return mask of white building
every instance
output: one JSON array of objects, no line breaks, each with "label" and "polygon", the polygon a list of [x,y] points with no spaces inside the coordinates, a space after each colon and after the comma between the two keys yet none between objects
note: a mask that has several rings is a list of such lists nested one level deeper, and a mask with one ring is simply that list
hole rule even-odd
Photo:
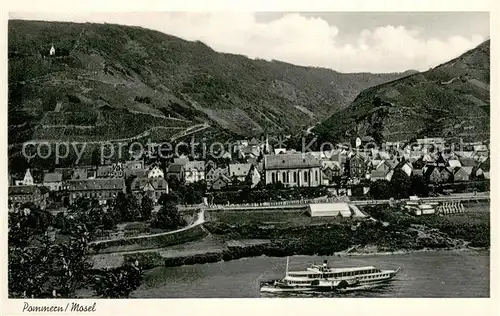
[{"label": "white building", "polygon": [[347,203],[339,202],[332,203],[317,203],[309,205],[309,213],[311,217],[315,217],[326,216],[330,217],[334,216],[351,217],[352,213],[350,208]]},{"label": "white building", "polygon": [[159,166],[156,165],[150,170],[148,174],[148,178],[164,178],[164,173]]},{"label": "white building", "polygon": [[26,171],[25,175],[23,180],[17,180],[15,181],[15,185],[34,185],[34,181],[29,168]]}]

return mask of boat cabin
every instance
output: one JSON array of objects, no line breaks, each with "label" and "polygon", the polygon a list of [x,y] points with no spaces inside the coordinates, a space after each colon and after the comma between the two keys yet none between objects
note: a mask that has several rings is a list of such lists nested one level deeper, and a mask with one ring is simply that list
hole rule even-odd
[{"label": "boat cabin", "polygon": [[318,266],[314,265],[305,271],[297,271],[287,273],[291,277],[305,277],[313,279],[318,278],[334,278],[353,277],[361,275],[365,275],[369,274],[380,273],[381,271],[372,266],[365,267],[343,268],[331,268],[323,266]]}]

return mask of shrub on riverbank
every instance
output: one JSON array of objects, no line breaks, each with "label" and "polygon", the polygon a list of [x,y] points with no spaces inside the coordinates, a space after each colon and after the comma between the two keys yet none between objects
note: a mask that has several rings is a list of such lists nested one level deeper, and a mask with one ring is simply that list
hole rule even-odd
[{"label": "shrub on riverbank", "polygon": [[[329,222],[312,226],[308,225],[267,225],[256,223],[241,223],[234,225],[222,222],[209,222],[204,225],[213,234],[220,235],[230,239],[269,239],[280,242],[292,250],[302,254],[330,254],[344,250],[355,245],[365,246],[370,245],[376,245],[380,251],[414,250],[425,248],[453,248],[461,245],[460,240],[464,240],[474,247],[489,247],[489,214],[466,213],[452,216],[442,216],[434,215],[417,217],[409,215],[402,208],[383,205],[366,207],[366,211],[379,220],[378,222],[366,221],[349,221]],[[385,226],[382,222],[386,222]]]},{"label": "shrub on riverbank", "polygon": [[[406,229],[415,224],[424,225],[428,227],[437,229],[446,234],[451,238],[462,239],[468,242],[474,247],[488,247],[490,244],[490,223],[489,212],[468,212],[457,214],[442,216],[436,214],[424,216],[414,216],[410,215],[401,208],[384,206],[379,205],[364,207],[365,211],[378,220],[388,222],[394,227],[401,229]],[[484,208],[489,207],[489,204],[483,203]]]},{"label": "shrub on riverbank", "polygon": [[280,201],[293,200],[310,199],[328,195],[328,189],[324,187],[301,187],[284,189],[284,188],[270,186],[255,190],[245,189],[237,191],[232,191],[212,192],[213,200],[212,202],[216,204],[226,204],[255,203],[273,202]]}]

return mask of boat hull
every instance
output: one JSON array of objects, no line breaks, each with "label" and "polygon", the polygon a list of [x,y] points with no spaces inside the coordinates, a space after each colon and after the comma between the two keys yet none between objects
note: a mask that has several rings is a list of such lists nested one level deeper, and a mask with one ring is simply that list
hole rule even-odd
[{"label": "boat hull", "polygon": [[275,280],[263,282],[260,285],[260,292],[274,293],[291,292],[340,292],[362,290],[369,288],[373,285],[378,285],[391,282],[400,270],[400,267],[397,270],[389,272],[387,277],[376,279],[361,280],[357,278],[331,281],[326,281],[326,280],[315,285],[295,286],[284,284],[279,280]]},{"label": "boat hull", "polygon": [[294,292],[313,292],[317,290],[311,287],[282,287],[271,285],[265,285],[260,288],[260,292],[267,293],[273,293]]},{"label": "boat hull", "polygon": [[281,284],[277,281],[264,282],[261,284],[260,291],[269,293],[292,292],[330,292],[355,286],[359,283],[357,282],[336,282],[336,284],[329,284],[306,286],[289,286]]}]

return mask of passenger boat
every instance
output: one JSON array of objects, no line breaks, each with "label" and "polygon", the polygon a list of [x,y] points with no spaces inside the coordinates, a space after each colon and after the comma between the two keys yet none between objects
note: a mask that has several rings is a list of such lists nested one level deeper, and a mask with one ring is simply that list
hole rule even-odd
[{"label": "passenger boat", "polygon": [[326,291],[332,291],[360,287],[367,285],[381,283],[389,281],[399,272],[400,268],[396,270],[381,270],[372,266],[341,268],[335,268],[329,267],[325,259],[323,265],[319,265],[313,264],[304,271],[288,271],[289,259],[287,256],[286,272],[284,277],[278,280],[274,280],[261,283],[260,292],[303,292]]}]

